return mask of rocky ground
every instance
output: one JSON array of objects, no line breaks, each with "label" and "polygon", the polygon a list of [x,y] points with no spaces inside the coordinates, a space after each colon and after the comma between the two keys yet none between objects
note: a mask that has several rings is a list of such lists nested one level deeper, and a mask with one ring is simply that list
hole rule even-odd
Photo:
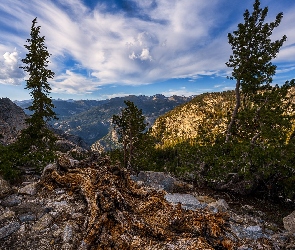
[{"label": "rocky ground", "polygon": [[189,185],[163,173],[142,172],[137,176],[130,176],[129,172],[117,165],[112,166],[106,158],[93,157],[79,162],[63,154],[56,164],[48,165],[40,176],[31,173],[24,176],[23,180],[18,185],[10,185],[0,177],[0,248],[4,250],[9,249],[147,249],[259,249],[295,249],[295,212],[283,218],[281,225],[266,220],[264,212],[257,209],[250,204],[241,204],[237,211],[238,204],[232,205],[230,197],[209,196]]}]

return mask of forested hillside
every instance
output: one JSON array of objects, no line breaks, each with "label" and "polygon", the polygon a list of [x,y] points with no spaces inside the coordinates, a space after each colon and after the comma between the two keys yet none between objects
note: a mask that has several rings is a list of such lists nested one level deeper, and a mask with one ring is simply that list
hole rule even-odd
[{"label": "forested hillside", "polygon": [[159,141],[161,145],[165,147],[172,146],[182,142],[197,142],[201,144],[213,143],[218,135],[223,134],[226,130],[229,117],[232,111],[235,100],[234,91],[225,91],[227,92],[206,93],[197,96],[187,103],[180,106],[168,112],[164,115],[158,118],[152,128],[152,133]]}]

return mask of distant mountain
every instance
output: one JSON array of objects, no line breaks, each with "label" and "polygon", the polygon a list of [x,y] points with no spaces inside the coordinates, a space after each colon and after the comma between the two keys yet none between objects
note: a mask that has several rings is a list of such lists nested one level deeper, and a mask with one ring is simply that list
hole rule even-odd
[{"label": "distant mountain", "polygon": [[[132,95],[124,97],[118,97],[106,100],[99,101],[91,100],[82,100],[78,101],[72,100],[53,100],[53,104],[57,107],[53,110],[58,114],[59,120],[53,122],[52,126],[57,129],[60,129],[67,133],[79,136],[89,145],[91,145],[105,136],[111,131],[111,125],[112,115],[120,113],[121,109],[125,107],[124,100],[130,100],[140,109],[142,109],[143,114],[146,118],[146,122],[151,126],[158,117],[173,109],[177,106],[187,102],[193,98],[189,97],[176,96],[166,97],[163,95],[158,94],[153,96],[146,96],[142,95],[138,96]],[[25,109],[30,105],[30,102],[26,101],[16,102],[15,103]]]},{"label": "distant mountain", "polygon": [[[20,134],[21,130],[27,128],[26,120],[28,116],[21,107],[17,105],[8,98],[0,98],[0,144],[5,145],[11,144],[11,143],[15,142],[17,138]],[[49,128],[57,135],[58,139],[57,143],[60,147],[67,148],[71,148],[80,147],[85,149],[89,148],[83,140],[78,136],[65,133],[61,130]],[[23,101],[22,104],[30,105],[31,101]]]},{"label": "distant mountain", "polygon": [[[102,104],[106,102],[105,100],[101,101],[93,100],[71,100],[73,99],[67,100],[56,99],[52,100],[52,101],[56,108],[54,110],[57,114],[59,118],[68,117],[88,110],[93,107],[95,107]],[[32,101],[30,100],[25,100],[23,101],[15,101],[13,102],[19,106],[19,107],[23,108],[26,114],[31,114],[31,112],[26,108],[31,105]]]}]

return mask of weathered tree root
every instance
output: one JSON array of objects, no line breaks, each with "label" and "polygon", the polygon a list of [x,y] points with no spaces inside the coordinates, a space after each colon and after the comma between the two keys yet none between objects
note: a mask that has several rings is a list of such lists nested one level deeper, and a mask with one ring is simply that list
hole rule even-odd
[{"label": "weathered tree root", "polygon": [[83,195],[87,203],[89,216],[88,214],[85,233],[80,249],[87,249],[206,249],[233,249],[233,243],[225,236],[226,230],[226,215],[220,213],[214,214],[206,210],[200,211],[183,210],[180,205],[174,206],[167,202],[164,197],[164,192],[139,187],[135,182],[130,179],[128,171],[118,166],[112,166],[106,160],[100,159],[90,162],[82,162],[73,164],[65,159],[61,158],[57,164],[45,169],[40,183],[44,186],[50,189],[61,187],[66,187],[70,191],[74,193],[78,192]]}]

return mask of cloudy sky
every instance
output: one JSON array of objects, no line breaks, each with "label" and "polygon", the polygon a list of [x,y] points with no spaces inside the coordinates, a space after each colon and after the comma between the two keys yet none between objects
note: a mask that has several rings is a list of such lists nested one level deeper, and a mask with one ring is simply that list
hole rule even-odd
[{"label": "cloudy sky", "polygon": [[[176,94],[188,96],[208,92],[234,89],[234,82],[225,78],[231,73],[225,64],[231,53],[227,38],[228,33],[236,30],[238,23],[242,22],[245,9],[252,10],[253,0],[240,1],[236,0],[79,0],[0,0],[0,97],[8,97],[14,100],[30,99],[29,91],[24,89],[26,75],[19,67],[26,54],[24,45],[29,37],[32,21],[36,16],[48,50],[51,54],[49,68],[55,72],[55,78],[49,82],[52,88],[51,96],[55,98],[70,99],[104,99],[132,94],[139,95],[153,95],[159,93],[168,96]],[[262,7],[269,6],[268,21],[273,21],[278,12],[284,12],[283,21],[273,34],[273,39],[278,39],[285,34],[288,38],[274,62],[278,67],[274,82],[279,84],[295,77],[295,0],[261,0]]]}]

